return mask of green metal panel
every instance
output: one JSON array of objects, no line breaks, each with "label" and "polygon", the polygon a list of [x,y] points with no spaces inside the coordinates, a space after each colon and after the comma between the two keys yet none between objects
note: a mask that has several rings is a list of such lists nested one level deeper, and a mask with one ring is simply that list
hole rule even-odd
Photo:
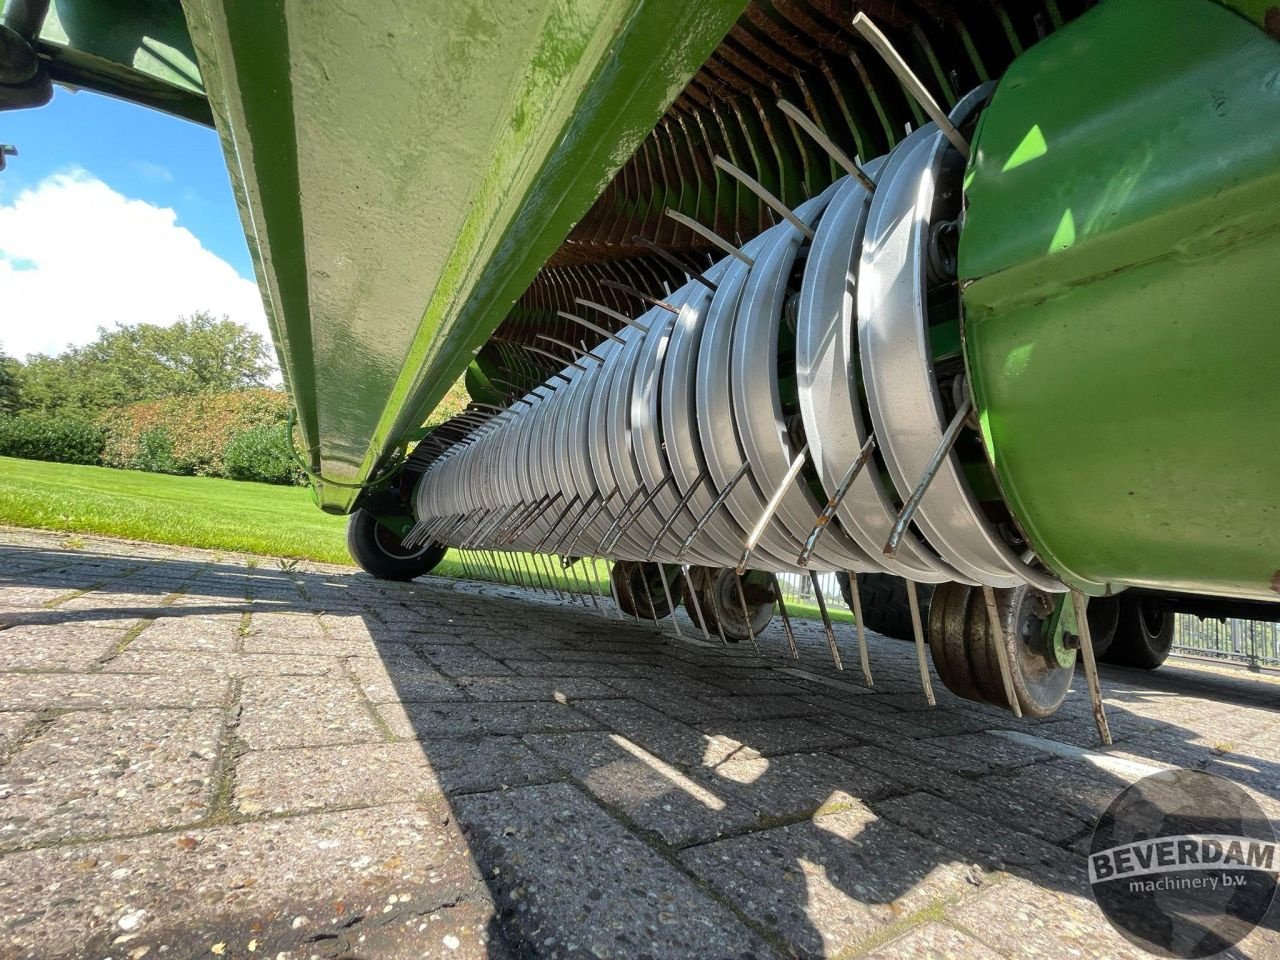
[{"label": "green metal panel", "polygon": [[1274,599],[1280,582],[1280,321],[1280,46],[1246,20],[1209,0],[1110,0],[1023,55],[1002,80],[976,134],[967,180],[967,211],[960,248],[967,362],[980,415],[984,442],[1011,508],[1040,555],[1066,580],[1094,593],[1125,584]]},{"label": "green metal panel", "polygon": [[287,382],[296,403],[308,458],[326,481],[314,484],[319,505],[335,513],[351,509],[359,489],[448,389],[543,264],[733,23],[745,0],[548,0],[496,6],[465,0],[303,2],[299,0],[193,0],[186,9],[216,121],[223,138]]},{"label": "green metal panel", "polygon": [[48,60],[50,77],[57,82],[118,96],[206,124],[211,121],[198,66],[181,7],[170,0],[56,0],[49,7],[36,44],[39,53]]}]

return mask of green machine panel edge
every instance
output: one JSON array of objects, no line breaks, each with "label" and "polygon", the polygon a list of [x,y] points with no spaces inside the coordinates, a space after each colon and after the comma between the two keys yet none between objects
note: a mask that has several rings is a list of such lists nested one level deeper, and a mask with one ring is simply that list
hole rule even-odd
[{"label": "green machine panel edge", "polygon": [[362,488],[446,391],[554,250],[731,26],[746,0],[690,4],[669,0],[548,0],[505,8],[501,17],[473,2],[307,4],[290,0],[192,0],[186,11],[290,392],[297,405],[306,458],[322,480],[313,485],[321,508],[340,513],[352,509]]},{"label": "green machine panel edge", "polygon": [[959,253],[965,320],[966,358],[986,448],[1011,508],[1039,555],[1068,582],[1094,594],[1129,585],[1275,600],[1280,567],[1280,259],[1280,45],[1242,17],[1208,0],[1116,0],[1096,7],[1065,32],[1024,53],[1003,78],[978,129],[966,182],[966,213]]}]

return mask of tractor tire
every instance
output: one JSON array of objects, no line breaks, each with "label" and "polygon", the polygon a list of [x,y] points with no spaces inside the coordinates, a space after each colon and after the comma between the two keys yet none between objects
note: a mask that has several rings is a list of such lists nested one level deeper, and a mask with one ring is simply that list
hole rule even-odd
[{"label": "tractor tire", "polygon": [[378,579],[394,581],[410,581],[434,569],[446,554],[447,546],[431,543],[411,548],[404,547],[395,533],[377,521],[376,516],[360,508],[350,516],[347,528],[347,546],[352,558],[365,572]]},{"label": "tractor tire", "polygon": [[[906,582],[903,578],[887,574],[863,573],[858,575],[859,590],[865,628],[892,639],[914,641],[914,635]],[[935,588],[934,584],[917,583],[916,587],[920,608],[922,625],[928,623],[930,604]],[[838,572],[837,577],[846,605],[853,610],[850,578],[847,572]]]},{"label": "tractor tire", "polygon": [[1110,664],[1153,670],[1162,665],[1170,654],[1174,634],[1175,614],[1161,606],[1158,601],[1143,596],[1125,597],[1121,596],[1117,625],[1112,643],[1101,659]]},{"label": "tractor tire", "polygon": [[[679,573],[681,568],[673,566],[664,567],[654,562],[620,561],[614,562],[611,574],[612,585],[620,609],[627,615],[647,619],[660,620],[670,615],[673,609],[667,602],[667,591],[671,593],[672,603],[678,605],[684,596]],[[664,575],[667,582],[667,590],[662,589]]]}]

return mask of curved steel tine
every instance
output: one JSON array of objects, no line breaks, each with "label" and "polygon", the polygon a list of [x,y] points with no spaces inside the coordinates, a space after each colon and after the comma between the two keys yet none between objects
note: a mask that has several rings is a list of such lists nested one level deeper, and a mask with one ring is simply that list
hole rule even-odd
[{"label": "curved steel tine", "polygon": [[[621,525],[606,549],[610,550],[616,545],[618,541],[637,520],[646,508],[651,505],[662,490],[674,480],[674,474],[668,473],[666,477],[648,494],[643,502],[631,512],[629,516]],[[643,486],[639,489],[644,490]]]},{"label": "curved steel tine", "polygon": [[790,654],[793,660],[799,660],[799,653],[791,623],[786,606],[780,583],[776,574],[770,573],[771,579],[784,628]]},{"label": "curved steel tine", "polygon": [[835,162],[849,174],[859,181],[868,192],[874,193],[877,183],[852,159],[832,141],[825,131],[797,106],[784,99],[778,99],[777,104],[778,108],[789,117],[820,145]]},{"label": "curved steel tine", "polygon": [[663,589],[668,607],[669,615],[678,638],[683,639],[683,635],[679,625],[676,613],[676,607],[674,603],[663,565],[659,564],[660,577],[662,581]]},{"label": "curved steel tine", "polygon": [[859,12],[853,19],[853,26],[876,50],[895,74],[908,92],[960,153],[968,160],[971,147],[914,72],[875,23],[863,13]]},{"label": "curved steel tine", "polygon": [[702,632],[705,640],[710,643],[711,639],[697,594],[689,570],[689,564],[682,564],[681,568],[686,585],[687,595],[694,608]]},{"label": "curved steel tine", "polygon": [[741,573],[735,573],[737,592],[744,618],[744,623],[754,650],[758,653],[760,649],[755,636],[752,626],[751,619],[745,599],[745,592]]},{"label": "curved steel tine", "polygon": [[652,547],[645,558],[651,562],[658,547],[682,512],[687,508],[689,502],[706,478],[706,474],[702,473],[698,476],[685,494],[681,498],[676,507],[660,529]]},{"label": "curved steel tine", "polygon": [[[587,320],[576,315],[560,310],[556,310],[557,316],[572,321],[597,334],[603,338],[608,339],[623,345],[625,341],[614,333]],[[585,301],[578,301],[581,303]]]},{"label": "curved steel tine", "polygon": [[896,555],[907,528],[918,509],[929,487],[955,443],[972,409],[972,399],[966,395],[927,464],[925,472],[899,513],[883,551],[885,556],[892,557]]},{"label": "curved steel tine", "polygon": [[930,706],[935,706],[936,702],[931,682],[925,650],[925,641],[921,619],[918,596],[915,582],[909,579],[906,582],[918,664],[923,690],[927,701]]},{"label": "curved steel tine", "polygon": [[693,530],[687,537],[677,555],[678,560],[684,557],[691,548],[694,541],[703,528],[717,510],[721,507],[749,469],[749,464],[744,462],[731,479],[724,489],[717,496],[710,506],[699,519]]},{"label": "curved steel tine", "polygon": [[646,238],[639,236],[634,236],[633,241],[642,244],[687,276],[713,291],[718,289],[715,284],[689,264],[685,263],[673,254]]},{"label": "curved steel tine", "polygon": [[665,216],[686,227],[705,239],[709,241],[731,256],[739,260],[749,267],[754,266],[754,259],[742,252],[740,248],[721,237],[712,230],[691,217],[667,207],[664,211]]},{"label": "curved steel tine", "polygon": [[799,474],[806,461],[808,453],[808,444],[806,444],[794,460],[768,502],[763,512],[748,537],[735,571],[740,575],[744,572],[751,556],[785,495]]},{"label": "curved steel tine", "polygon": [[755,179],[732,163],[721,156],[716,156],[713,161],[715,166],[721,169],[739,181],[771,208],[809,239],[815,236],[813,229],[805,223],[783,202]]},{"label": "curved steel tine", "polygon": [[1081,652],[1096,726],[1102,745],[1112,745],[1112,737],[1105,711],[1090,630],[1087,617],[1087,602],[1083,594],[1076,590],[1071,590],[1071,599],[1081,642]]},{"label": "curved steel tine", "polygon": [[875,447],[875,435],[869,435],[859,454],[841,480],[827,504],[817,518],[797,559],[798,565],[807,567],[819,538],[831,521],[853,482],[871,458]]},{"label": "curved steel tine", "polygon": [[849,571],[851,600],[859,646],[860,659],[866,685],[870,688],[874,686],[869,660],[869,653],[866,639],[858,579],[856,571]]},{"label": "curved steel tine", "polygon": [[679,310],[671,304],[656,298],[632,286],[617,281],[606,279],[601,279],[599,284],[626,293],[652,305],[678,315]]},{"label": "curved steel tine", "polygon": [[[642,324],[637,320],[601,304],[580,298],[575,298],[575,302],[580,305],[590,307],[603,314],[619,321],[625,325],[633,327],[642,333],[648,333],[648,327]],[[612,334],[608,335],[621,343],[626,342]]]},{"label": "curved steel tine", "polygon": [[817,575],[814,571],[810,570],[808,574],[810,578],[816,602],[819,608],[830,653],[837,670],[842,672],[844,668],[837,644],[833,625],[828,612],[825,597],[822,592],[821,585]]},{"label": "curved steel tine", "polygon": [[1008,651],[1005,645],[1005,632],[1000,620],[993,588],[983,584],[982,589],[988,622],[988,627],[996,647],[998,665],[1006,697],[1014,716],[1020,718],[1022,714],[1010,668]]}]

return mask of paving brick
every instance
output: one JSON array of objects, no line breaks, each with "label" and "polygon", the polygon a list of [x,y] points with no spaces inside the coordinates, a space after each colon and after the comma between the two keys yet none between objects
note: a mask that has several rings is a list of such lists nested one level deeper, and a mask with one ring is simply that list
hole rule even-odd
[{"label": "paving brick", "polygon": [[459,687],[432,667],[428,662],[417,656],[390,656],[382,658],[360,657],[348,660],[350,670],[367,698],[374,703],[462,700],[466,696]]},{"label": "paving brick", "polygon": [[962,957],[968,960],[1000,960],[1000,955],[987,947],[977,940],[941,923],[929,922],[915,927],[905,934],[888,942],[865,956],[865,960],[951,960]]},{"label": "paving brick", "polygon": [[381,727],[375,722],[353,683],[345,679],[253,676],[243,680],[238,735],[252,749],[282,748],[381,741],[387,739]]},{"label": "paving brick", "polygon": [[575,787],[555,783],[463,798],[454,803],[460,820],[465,825],[482,873],[490,884],[510,938],[530,954],[632,958],[645,955],[657,957],[696,954],[702,957],[769,956],[770,948],[731,913],[583,796]]},{"label": "paving brick", "polygon": [[235,806],[244,814],[300,812],[326,808],[340,808],[413,800],[443,792],[419,745],[412,743],[366,744],[248,752],[236,765]]},{"label": "paving brick", "polygon": [[226,686],[224,682],[213,682],[208,675],[193,671],[169,676],[146,676],[0,673],[0,710],[85,710],[174,707],[181,708],[220,705],[225,698]]},{"label": "paving brick", "polygon": [[219,710],[126,712],[77,712],[57,718],[0,772],[0,846],[9,848],[119,832],[131,832],[195,822],[207,814],[211,791],[211,778],[222,720]]},{"label": "paving brick", "polygon": [[550,700],[565,702],[581,699],[598,699],[614,697],[616,692],[595,679],[579,677],[460,677],[455,681],[468,697],[481,701],[527,701]]},{"label": "paving brick", "polygon": [[[209,956],[216,945],[223,956],[307,957],[321,949],[334,956],[506,957],[501,940],[494,942],[492,903],[462,840],[442,808],[398,805],[344,813],[291,818],[36,851],[6,857],[0,876],[0,923],[14,956],[121,956],[122,948],[136,956]],[[444,945],[446,935],[459,941],[455,952]],[[371,943],[383,945],[376,955],[362,946]]]},{"label": "paving brick", "polygon": [[396,736],[413,738],[486,734],[513,734],[583,730],[596,725],[592,720],[566,705],[554,702],[445,703],[386,704],[378,706],[379,712]]},{"label": "paving brick", "polygon": [[856,804],[831,815],[751,835],[711,843],[684,851],[680,859],[697,875],[731,900],[740,910],[766,924],[797,953],[808,956],[830,956],[853,947],[901,919],[974,891],[981,878],[964,865],[956,864],[946,850],[876,816],[862,804]]},{"label": "paving brick", "polygon": [[65,625],[41,625],[37,626],[14,626],[0,631],[0,671],[37,670],[62,670],[83,671],[89,669],[111,652],[114,646],[127,635],[126,629],[100,630],[88,631]]}]

